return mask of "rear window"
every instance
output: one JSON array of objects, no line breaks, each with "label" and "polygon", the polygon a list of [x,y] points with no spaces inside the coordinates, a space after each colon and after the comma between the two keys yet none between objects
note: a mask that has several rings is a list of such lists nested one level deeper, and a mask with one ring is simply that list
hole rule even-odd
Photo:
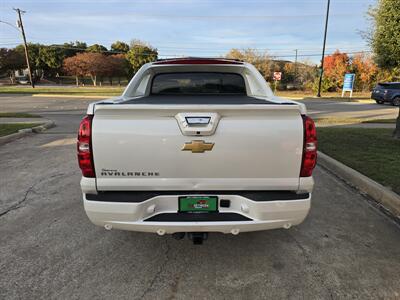
[{"label": "rear window", "polygon": [[379,87],[383,89],[400,89],[400,83],[380,83],[382,84],[378,84],[378,88]]},{"label": "rear window", "polygon": [[192,72],[190,73],[169,73],[156,75],[153,79],[151,90],[151,94],[156,95],[193,95],[200,94],[198,95],[207,94],[227,94],[246,95],[246,88],[244,80],[240,74],[230,73],[221,73],[199,72]]}]

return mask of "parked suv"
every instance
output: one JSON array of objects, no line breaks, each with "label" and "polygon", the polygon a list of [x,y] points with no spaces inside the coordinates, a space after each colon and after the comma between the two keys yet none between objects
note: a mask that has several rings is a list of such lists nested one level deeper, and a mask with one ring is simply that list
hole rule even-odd
[{"label": "parked suv", "polygon": [[388,102],[395,106],[400,106],[400,82],[393,82],[391,83],[380,83],[376,86],[372,92],[371,97],[373,99],[379,104],[383,104],[384,102]]}]

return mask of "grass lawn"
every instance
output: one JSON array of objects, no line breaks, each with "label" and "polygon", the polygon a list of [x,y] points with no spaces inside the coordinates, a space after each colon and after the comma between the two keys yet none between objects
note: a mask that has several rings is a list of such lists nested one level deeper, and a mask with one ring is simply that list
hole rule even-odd
[{"label": "grass lawn", "polygon": [[373,118],[346,118],[334,117],[331,117],[327,118],[315,119],[315,122],[320,125],[335,125],[356,124],[363,124],[361,123],[368,124],[372,123],[377,124],[394,124],[396,123],[396,119],[378,119],[371,117]]},{"label": "grass lawn", "polygon": [[29,87],[13,86],[0,86],[0,93],[7,94],[51,94],[74,95],[78,95],[105,96],[118,96],[122,94],[124,87],[76,87],[71,85],[70,87],[44,87],[38,86],[34,88]]},{"label": "grass lawn", "polygon": [[21,129],[29,128],[34,127],[41,125],[42,124],[34,123],[20,123],[16,124],[0,124],[0,136],[3,136],[11,134],[16,132]]},{"label": "grass lawn", "polygon": [[19,113],[10,112],[6,113],[0,113],[0,118],[41,118],[40,116],[32,114],[26,113]]},{"label": "grass lawn", "polygon": [[400,140],[396,140],[391,137],[393,129],[350,128],[330,128],[318,128],[318,134],[319,150],[387,187],[400,194]]}]

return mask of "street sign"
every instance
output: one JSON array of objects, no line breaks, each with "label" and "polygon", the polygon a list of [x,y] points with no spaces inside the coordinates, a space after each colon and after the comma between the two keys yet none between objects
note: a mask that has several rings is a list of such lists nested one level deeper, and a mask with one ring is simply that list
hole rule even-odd
[{"label": "street sign", "polygon": [[274,72],[273,77],[275,81],[280,81],[282,78],[282,72]]},{"label": "street sign", "polygon": [[345,74],[343,87],[342,92],[342,98],[344,95],[346,91],[350,92],[350,97],[352,97],[353,90],[354,86],[355,74],[353,73],[349,73]]}]

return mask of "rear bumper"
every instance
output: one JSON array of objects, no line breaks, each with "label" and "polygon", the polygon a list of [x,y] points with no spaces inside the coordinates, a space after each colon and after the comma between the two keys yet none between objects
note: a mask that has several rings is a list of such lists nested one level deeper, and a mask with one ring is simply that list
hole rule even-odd
[{"label": "rear bumper", "polygon": [[[105,201],[104,197],[97,198],[92,195],[83,194],[84,207],[88,217],[94,224],[110,229],[120,229],[125,230],[157,233],[161,235],[179,232],[216,232],[237,234],[241,232],[255,231],[279,228],[287,228],[301,223],[306,217],[310,209],[311,193],[307,193],[296,197],[289,197],[282,195],[282,199],[277,199],[279,193],[275,194],[264,201],[258,197],[251,199],[244,197],[250,194],[242,193],[238,195],[225,193],[218,194],[212,193],[222,199],[230,199],[230,207],[219,207],[219,213],[198,214],[178,213],[178,198],[182,193],[178,195],[172,193],[152,197],[146,200],[137,202],[120,199],[125,202],[111,201]],[[264,193],[259,195],[269,195]]]},{"label": "rear bumper", "polygon": [[378,101],[387,101],[384,98],[384,97],[383,93],[372,93],[371,96],[372,99]]}]

